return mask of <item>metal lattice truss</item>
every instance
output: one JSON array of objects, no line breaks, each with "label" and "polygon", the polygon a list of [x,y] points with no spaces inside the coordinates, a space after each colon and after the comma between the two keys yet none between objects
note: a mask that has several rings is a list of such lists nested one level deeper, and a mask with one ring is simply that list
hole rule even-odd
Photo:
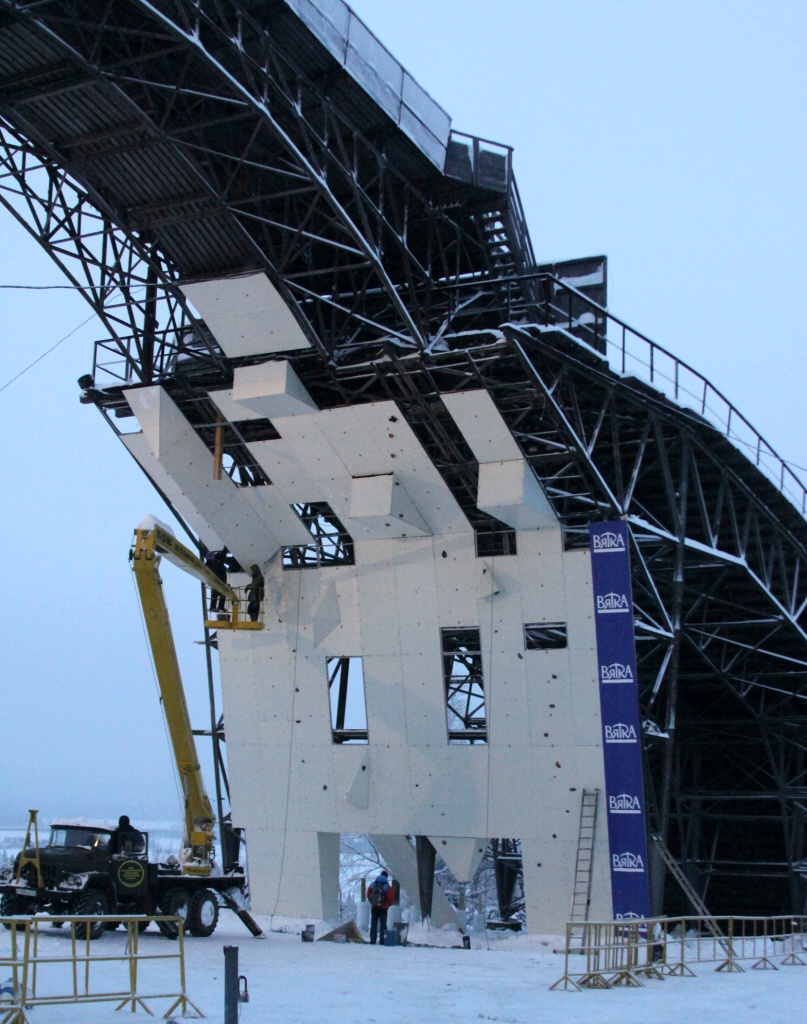
[{"label": "metal lattice truss", "polygon": [[[101,197],[80,186],[71,175],[6,121],[0,117],[0,203],[38,240],[74,287],[79,287],[109,336],[103,343],[105,351],[115,354],[116,363],[123,355],[127,371],[120,379],[144,382],[173,372],[183,339],[188,339],[194,321],[172,283],[176,276],[153,243],[119,229]],[[213,359],[217,358],[213,346],[207,346]]]},{"label": "metal lattice truss", "polygon": [[[95,349],[94,385],[84,392],[109,418],[128,414],[123,385],[162,382],[209,446],[220,443],[237,482],[257,484],[243,428],[219,424],[207,392],[231,386],[235,366],[184,302],[181,283],[264,271],[290,308],[313,348],[290,361],[319,408],[393,398],[476,531],[478,554],[514,554],[516,533],[475,508],[479,466],[440,398],[450,392],[482,387],[490,393],[553,505],[569,548],[585,546],[588,523],[604,517],[625,517],[631,528],[639,667],[652,821],[715,909],[800,909],[807,816],[807,523],[807,489],[735,408],[701,376],[550,272],[536,270],[508,156],[502,181],[485,181],[477,172],[478,140],[468,147],[470,171],[440,173],[315,39],[283,0],[103,0],[0,0],[0,201],[40,243],[96,311],[106,335]],[[307,565],[352,557],[352,541],[313,505],[300,515],[312,533],[312,545],[285,553]],[[467,689],[467,721],[479,720],[481,686]],[[475,679],[473,664],[458,674]]]},{"label": "metal lattice truss", "polygon": [[[368,120],[365,134],[340,111],[338,85],[330,102],[328,81],[314,81],[314,48],[304,69],[289,44],[294,18],[283,3],[245,4],[119,0],[97,7],[47,0],[43,3],[4,0],[0,8],[17,16],[13,31],[40,58],[33,67],[18,53],[3,61],[14,73],[0,80],[0,109],[39,151],[73,172],[96,201],[115,193],[114,220],[170,265],[169,280],[190,280],[221,271],[265,269],[284,296],[313,345],[327,356],[362,340],[391,341],[405,347],[427,348],[459,322],[478,323],[503,295],[483,288],[460,298],[445,285],[462,280],[486,280],[509,250],[506,226],[519,230],[528,249],[513,182],[506,176],[503,196],[477,189],[477,210],[467,213],[456,201],[469,188],[443,181],[443,196],[414,183],[433,174],[433,167]],[[409,176],[397,169],[396,146],[409,165]],[[508,302],[524,289],[509,286]],[[202,224],[207,238],[198,244]],[[529,267],[522,258],[511,266]]]},{"label": "metal lattice truss", "polygon": [[560,332],[506,327],[500,342],[434,358],[426,368],[421,361],[401,360],[397,368],[426,403],[451,390],[483,386],[494,399],[558,513],[569,547],[586,544],[585,527],[591,518],[622,517],[631,525],[638,658],[651,790],[651,812],[661,833],[673,835],[691,872],[704,891],[713,877],[758,876],[791,880],[795,900],[801,885],[795,866],[805,855],[807,715],[807,567],[803,521],[767,478],[700,416],[684,412],[638,381],[628,382]]}]

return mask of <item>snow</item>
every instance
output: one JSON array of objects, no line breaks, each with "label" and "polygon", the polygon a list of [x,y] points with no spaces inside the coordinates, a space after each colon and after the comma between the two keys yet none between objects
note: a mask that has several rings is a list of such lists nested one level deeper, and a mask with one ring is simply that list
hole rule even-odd
[{"label": "snow", "polygon": [[[213,1024],[223,1024],[223,945],[239,946],[239,973],[247,977],[250,1001],[241,1005],[240,1024],[286,1021],[290,1024],[445,1024],[493,1021],[509,1024],[571,1024],[592,1019],[601,1024],[677,1024],[681,1019],[712,1024],[757,1024],[763,1014],[773,1021],[796,1017],[803,1004],[807,967],[783,967],[777,971],[747,971],[742,974],[715,973],[713,964],[696,965],[697,977],[646,981],[643,988],[575,992],[549,991],[549,986],[563,974],[563,956],[552,951],[560,945],[560,937],[491,933],[473,937],[471,950],[451,948],[460,941],[457,933],[415,929],[409,937],[426,946],[389,947],[325,942],[303,943],[299,934],[306,921],[259,917],[267,938],[254,940],[234,916],[225,912],[213,938],[186,940],[187,994]],[[32,1024],[110,1024],[121,1019],[113,1003],[38,1008],[29,1012]],[[144,961],[140,969],[142,990],[175,991],[176,961]],[[39,948],[44,956],[65,952],[70,938],[62,931],[44,929]],[[140,937],[141,951],[156,954],[176,951],[179,946],[150,931]],[[116,931],[91,944],[96,953],[124,952],[125,936]],[[0,957],[9,951],[8,932],[0,935]],[[98,964],[91,969],[99,975],[115,970],[111,964]],[[154,1002],[151,1008],[161,1017],[170,1004]],[[316,935],[323,934],[331,926],[318,922]],[[119,988],[123,965],[117,966]]]},{"label": "snow", "polygon": [[138,526],[139,530],[149,531],[155,527],[158,527],[173,537],[175,536],[174,529],[168,524],[152,514],[145,516]]}]

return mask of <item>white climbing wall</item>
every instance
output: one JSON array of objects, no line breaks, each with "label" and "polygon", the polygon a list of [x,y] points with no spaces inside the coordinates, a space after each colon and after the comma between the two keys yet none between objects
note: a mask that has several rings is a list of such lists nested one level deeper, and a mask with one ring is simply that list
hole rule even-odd
[{"label": "white climbing wall", "polygon": [[[212,456],[167,394],[158,388],[134,388],[126,394],[143,430],[125,438],[131,452],[213,548],[225,544],[244,564],[261,563],[266,580],[265,631],[220,634],[219,646],[234,823],[247,829],[253,908],[258,912],[333,917],[338,909],[338,833],[349,831],[386,837],[393,852],[407,835],[427,834],[453,871],[472,876],[488,838],[521,838],[529,929],[559,934],[569,916],[582,790],[604,787],[589,559],[586,552],[565,552],[552,508],[487,393],[478,390],[445,397],[445,404],[480,465],[478,505],[517,530],[517,555],[477,558],[473,530],[393,401],[319,411],[288,364],[278,359],[237,371],[233,388],[209,396],[228,421],[270,419],[280,438],[252,443],[249,451],[272,483],[250,488],[212,479]],[[440,630],[449,627],[478,629],[481,641],[488,743],[448,744]],[[355,542],[355,565],[300,569],[283,568],[282,547],[304,543],[308,535],[290,506],[302,502],[328,502]],[[362,657],[368,736],[367,744],[333,743],[326,669],[328,657]],[[194,286],[193,302],[216,310],[231,345],[247,346],[256,320],[250,305],[240,325],[237,301],[207,286]],[[599,823],[591,916],[610,915],[606,828]],[[566,623],[569,646],[556,650],[525,650],[524,624]],[[250,297],[258,312],[273,296]],[[402,856],[400,873],[411,875],[412,865]]]}]

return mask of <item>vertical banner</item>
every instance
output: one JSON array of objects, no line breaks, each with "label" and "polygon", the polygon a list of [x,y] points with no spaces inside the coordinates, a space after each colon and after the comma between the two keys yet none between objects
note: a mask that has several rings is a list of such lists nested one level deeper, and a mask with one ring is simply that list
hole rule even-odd
[{"label": "vertical banner", "polygon": [[650,916],[649,883],[642,764],[642,735],[640,718],[627,523],[620,521],[591,523],[590,535],[599,687],[603,734],[604,766],[613,908],[614,920]]}]

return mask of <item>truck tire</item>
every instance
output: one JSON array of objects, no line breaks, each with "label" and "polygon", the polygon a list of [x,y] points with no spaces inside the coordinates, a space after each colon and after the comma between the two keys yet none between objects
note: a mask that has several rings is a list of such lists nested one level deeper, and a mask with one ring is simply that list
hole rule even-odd
[{"label": "truck tire", "polygon": [[[32,914],[36,912],[34,900],[30,898],[22,897],[9,893],[4,893],[0,898],[0,917],[6,917],[16,915]],[[10,924],[3,925],[8,930],[12,929]]]},{"label": "truck tire", "polygon": [[188,929],[191,935],[198,937],[207,937],[213,934],[218,923],[219,907],[215,894],[209,890],[201,890],[193,895],[190,915],[188,921]]},{"label": "truck tire", "polygon": [[[109,909],[109,901],[107,896],[101,889],[89,889],[80,895],[76,902],[75,915],[105,915]],[[76,923],[75,928],[76,939],[86,939],[89,927],[89,939],[94,940],[100,938],[107,929],[107,923],[103,921],[96,921],[88,923]]]},{"label": "truck tire", "polygon": [[[184,922],[188,922],[191,906],[191,899],[190,894],[187,890],[179,888],[171,888],[165,893],[160,902],[160,913],[180,917]],[[158,928],[165,937],[172,939],[178,939],[178,927],[175,922],[165,921],[158,921]]]}]

